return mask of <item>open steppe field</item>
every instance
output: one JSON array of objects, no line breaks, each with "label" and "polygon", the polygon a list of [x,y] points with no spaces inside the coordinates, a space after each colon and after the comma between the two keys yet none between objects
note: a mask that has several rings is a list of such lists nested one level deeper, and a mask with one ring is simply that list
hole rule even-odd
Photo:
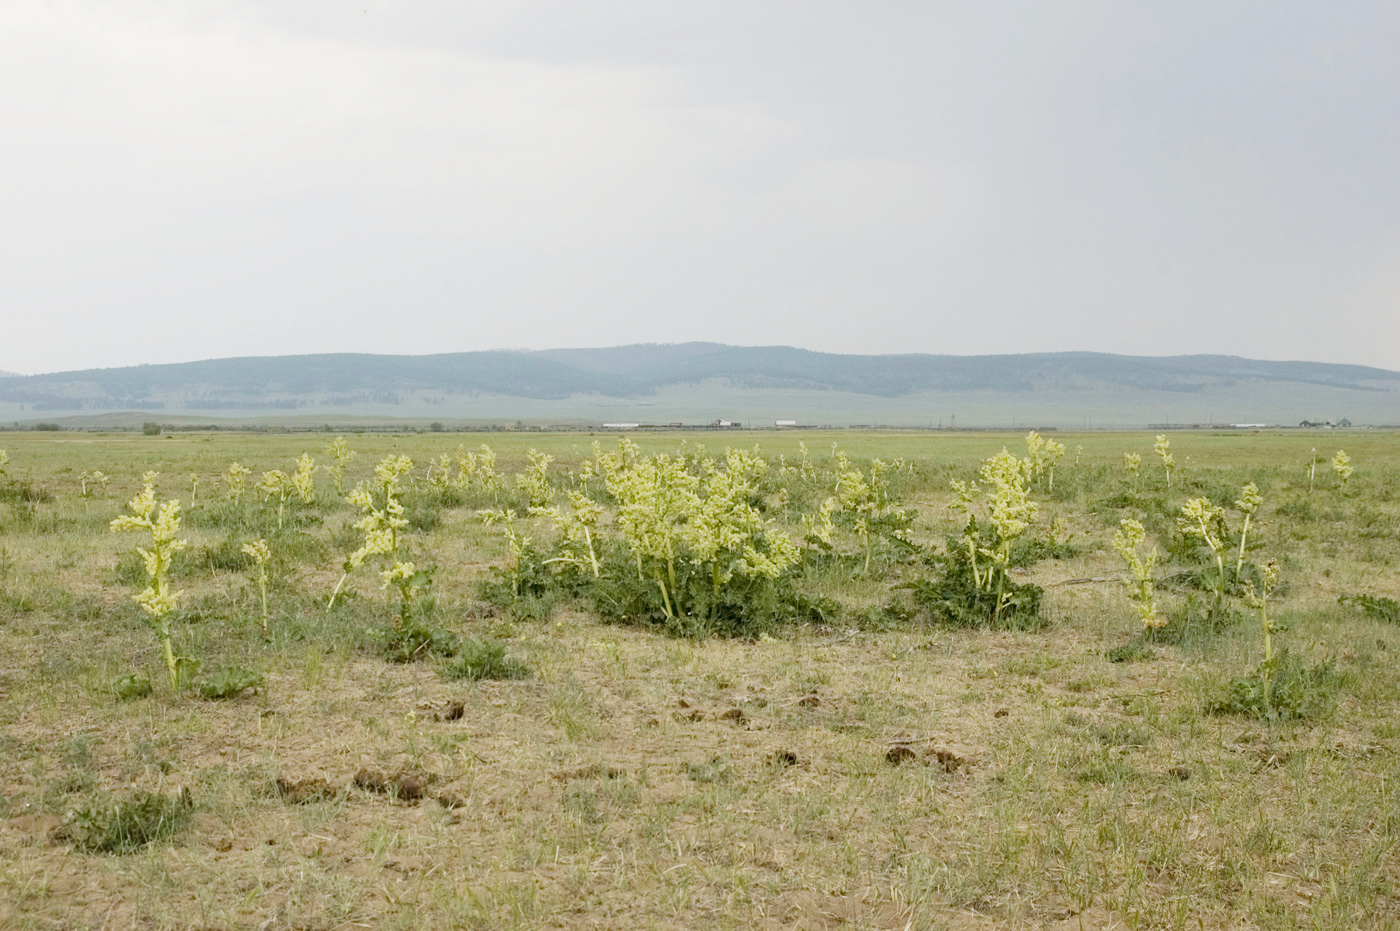
[{"label": "open steppe field", "polygon": [[1149,434],[1020,435],[744,431],[730,434],[418,434],[346,436],[336,476],[329,435],[0,433],[0,903],[2,928],[1400,928],[1400,437],[1386,432],[1173,433],[1157,450]]}]

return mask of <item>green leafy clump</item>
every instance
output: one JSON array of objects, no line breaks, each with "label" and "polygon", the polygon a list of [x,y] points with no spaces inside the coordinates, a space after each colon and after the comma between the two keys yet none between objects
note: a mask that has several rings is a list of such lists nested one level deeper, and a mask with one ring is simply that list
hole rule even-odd
[{"label": "green leafy clump", "polygon": [[524,664],[505,655],[505,645],[497,641],[468,638],[460,642],[458,653],[455,659],[441,668],[440,673],[445,679],[474,681],[485,680],[506,680],[529,678],[530,671]]},{"label": "green leafy clump", "polygon": [[235,665],[224,667],[195,685],[195,690],[203,698],[209,700],[231,700],[240,697],[245,691],[262,687],[265,683],[264,676]]},{"label": "green leafy clump", "polygon": [[388,626],[368,631],[371,639],[378,641],[382,654],[387,661],[395,663],[407,663],[425,660],[432,656],[445,657],[456,657],[461,645],[459,636],[432,622],[437,612],[435,602],[430,598],[415,604],[414,610],[393,616]]},{"label": "green leafy clump", "polygon": [[152,692],[152,685],[148,677],[136,674],[130,674],[117,679],[110,688],[111,693],[119,700],[125,701],[147,696]]},{"label": "green leafy clump", "polygon": [[546,620],[556,603],[562,599],[570,588],[570,579],[577,581],[576,563],[562,557],[547,559],[535,548],[532,537],[518,531],[514,513],[508,509],[478,512],[485,525],[498,527],[507,543],[512,558],[505,567],[493,567],[490,577],[481,584],[482,597],[491,603],[508,610],[520,619],[541,621]]},{"label": "green leafy clump", "polygon": [[752,636],[789,618],[794,568],[800,557],[797,546],[766,517],[761,507],[767,463],[755,452],[727,450],[723,459],[635,455],[635,447],[622,447],[616,456],[601,458],[599,470],[617,507],[615,523],[630,553],[626,560],[610,561],[595,583],[595,607],[611,619],[658,623],[673,633],[688,636]]},{"label": "green leafy clump", "polygon": [[136,791],[107,803],[75,810],[67,816],[60,834],[80,850],[90,853],[130,853],[152,843],[172,837],[187,825],[193,809],[192,799],[187,789],[173,795]]},{"label": "green leafy clump", "polygon": [[1150,647],[1142,637],[1136,637],[1124,643],[1104,651],[1103,655],[1110,663],[1131,663],[1151,659],[1154,655]]},{"label": "green leafy clump", "polygon": [[1026,629],[1039,627],[1043,588],[1032,583],[1019,583],[1007,578],[1000,579],[999,588],[987,588],[985,577],[979,578],[975,573],[975,564],[967,551],[959,546],[956,540],[950,540],[947,554],[932,558],[933,570],[928,577],[905,583],[911,593],[914,604],[923,609],[933,624],[955,628],[983,628]]},{"label": "green leafy clump", "polygon": [[1243,715],[1264,720],[1318,720],[1329,716],[1335,708],[1341,677],[1331,660],[1309,666],[1282,647],[1270,660],[1260,664],[1253,674],[1230,681],[1226,694],[1209,705],[1209,712],[1219,715]]},{"label": "green leafy clump", "polygon": [[1354,606],[1371,618],[1392,623],[1400,623],[1400,602],[1387,597],[1370,595],[1362,593],[1355,593],[1341,596],[1338,600],[1340,604]]},{"label": "green leafy clump", "polygon": [[[961,537],[949,538],[945,554],[931,558],[932,575],[907,584],[916,605],[924,609],[934,623],[956,627],[1032,627],[1038,625],[1043,590],[1038,585],[1013,581],[1009,574],[1013,550],[1034,521],[1040,506],[1029,499],[1029,475],[1034,473],[1033,464],[1004,450],[986,461],[978,472],[984,487],[958,481],[952,483],[958,498],[953,507],[965,516]],[[979,501],[983,514],[979,520]]]}]

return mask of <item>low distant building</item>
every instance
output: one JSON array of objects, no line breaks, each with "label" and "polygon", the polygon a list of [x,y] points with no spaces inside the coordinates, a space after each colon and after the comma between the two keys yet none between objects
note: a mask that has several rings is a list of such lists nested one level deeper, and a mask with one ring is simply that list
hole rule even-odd
[{"label": "low distant building", "polygon": [[1318,428],[1329,429],[1333,428],[1337,425],[1329,421],[1321,422],[1315,422],[1307,420],[1302,420],[1299,425],[1302,428]]},{"label": "low distant building", "polygon": [[640,428],[640,423],[604,423],[602,428],[612,430],[612,429],[621,430],[634,430]]},{"label": "low distant building", "polygon": [[797,421],[795,420],[777,420],[775,425],[779,428],[794,428],[798,426]]}]

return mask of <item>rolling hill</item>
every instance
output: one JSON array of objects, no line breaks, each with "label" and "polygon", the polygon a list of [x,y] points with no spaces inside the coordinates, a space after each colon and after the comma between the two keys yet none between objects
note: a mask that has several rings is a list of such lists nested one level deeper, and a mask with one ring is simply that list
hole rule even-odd
[{"label": "rolling hill", "polygon": [[501,350],[416,356],[349,354],[249,357],[9,377],[0,382],[0,417],[11,419],[104,414],[119,411],[159,413],[168,418],[397,416],[406,418],[570,420],[707,421],[718,417],[754,422],[770,416],[819,423],[927,424],[952,416],[966,426],[1021,423],[1122,426],[1168,421],[1295,423],[1303,419],[1350,419],[1357,423],[1400,423],[1400,373],[1371,367],[1305,362],[1275,362],[1216,355],[1138,357],[1082,352],[978,356],[908,354],[875,356],[821,353],[787,347],[735,347],[712,342],[535,351]]}]

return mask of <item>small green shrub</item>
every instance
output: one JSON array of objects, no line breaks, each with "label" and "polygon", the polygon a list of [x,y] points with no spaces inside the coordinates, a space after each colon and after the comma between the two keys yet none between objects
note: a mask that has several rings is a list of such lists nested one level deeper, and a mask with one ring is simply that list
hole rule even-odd
[{"label": "small green shrub", "polygon": [[412,610],[394,616],[387,626],[369,631],[370,638],[377,641],[385,660],[395,663],[408,663],[424,660],[434,656],[443,657],[455,657],[461,646],[461,639],[455,634],[431,622],[437,611],[435,603],[430,596],[417,603]]},{"label": "small green shrub", "polygon": [[1354,593],[1340,596],[1338,600],[1340,604],[1353,606],[1359,609],[1366,615],[1374,619],[1392,623],[1400,623],[1400,602],[1384,596],[1375,596],[1362,593]]},{"label": "small green shrub", "polygon": [[504,645],[497,641],[468,638],[460,642],[457,656],[454,661],[441,667],[440,674],[444,679],[473,681],[522,679],[529,677],[530,671],[524,664],[506,657]]},{"label": "small green shrub", "polygon": [[1310,666],[1281,648],[1270,661],[1260,664],[1254,674],[1233,680],[1228,686],[1224,697],[1211,703],[1208,710],[1216,715],[1243,715],[1264,720],[1317,720],[1329,716],[1335,707],[1341,679],[1333,663],[1329,661]]},{"label": "small green shrub", "polygon": [[1130,663],[1153,658],[1154,654],[1147,642],[1141,637],[1136,637],[1127,642],[1104,651],[1104,656],[1110,663]]},{"label": "small green shrub", "polygon": [[83,852],[121,854],[133,852],[151,843],[172,837],[186,826],[194,806],[188,789],[174,795],[137,791],[104,805],[96,805],[70,812],[61,834]]},{"label": "small green shrub", "polygon": [[933,570],[931,575],[900,586],[910,589],[914,604],[925,611],[933,624],[955,628],[983,628],[1026,629],[1039,627],[1043,589],[1031,583],[1018,583],[1005,576],[1001,582],[1001,590],[991,589],[976,578],[971,557],[958,540],[950,540],[947,553],[931,560]]},{"label": "small green shrub", "polygon": [[261,687],[266,683],[262,675],[235,665],[223,667],[215,673],[196,684],[195,690],[203,698],[209,700],[230,700],[238,698],[247,690]]},{"label": "small green shrub", "polygon": [[1193,592],[1183,601],[1167,612],[1166,623],[1160,627],[1144,630],[1144,637],[1151,643],[1180,645],[1210,639],[1236,626],[1244,620],[1244,615],[1229,602],[1203,596]]},{"label": "small green shrub", "polygon": [[148,677],[136,674],[130,674],[117,679],[110,688],[111,693],[119,700],[125,701],[147,696],[152,692],[152,683]]}]

